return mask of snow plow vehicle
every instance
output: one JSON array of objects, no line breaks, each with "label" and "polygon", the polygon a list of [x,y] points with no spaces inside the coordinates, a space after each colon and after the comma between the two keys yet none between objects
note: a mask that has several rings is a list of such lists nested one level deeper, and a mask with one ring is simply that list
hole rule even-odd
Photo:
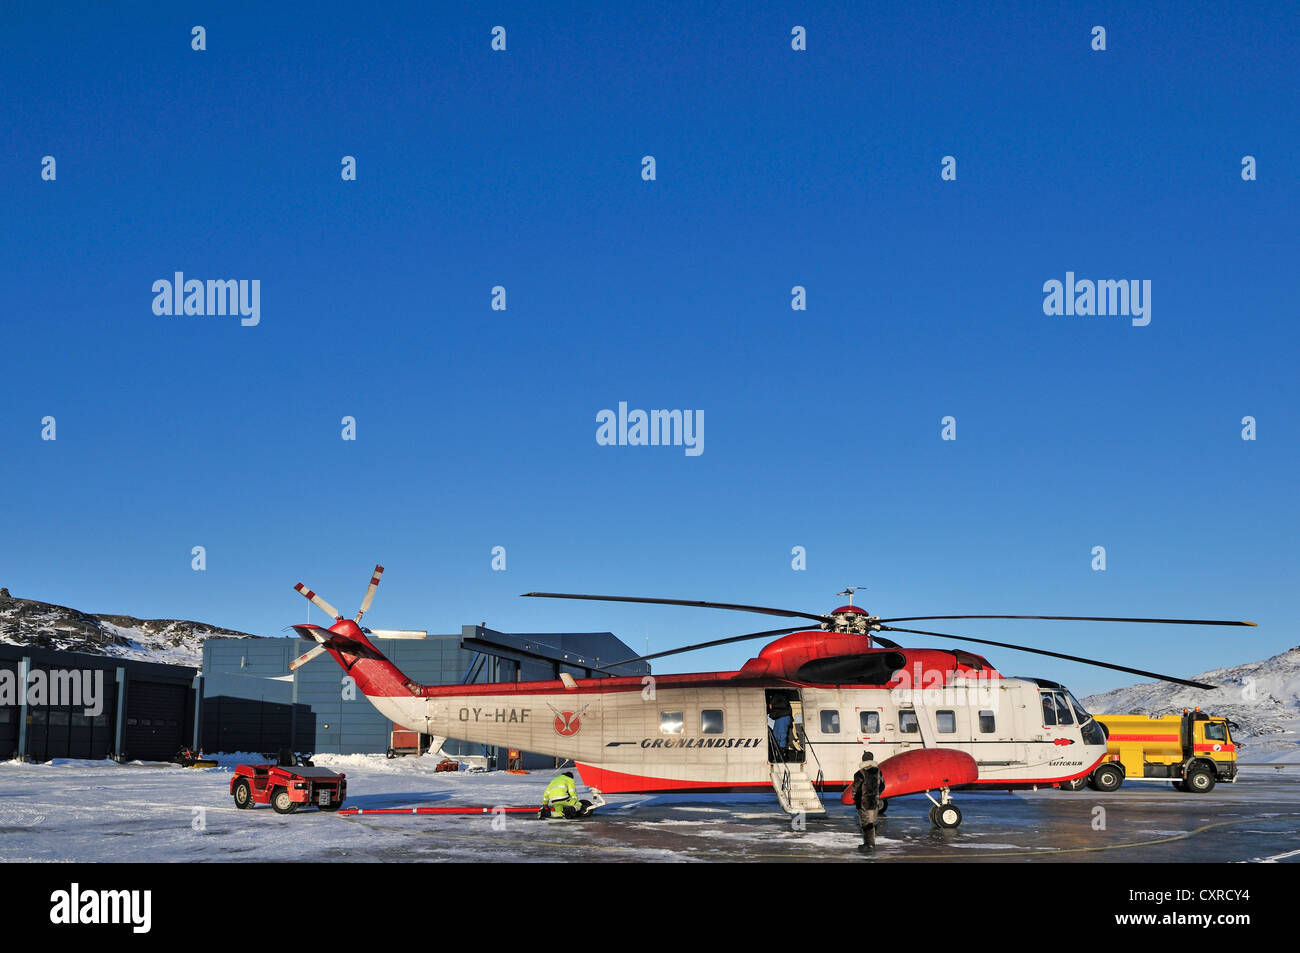
[{"label": "snow plow vehicle", "polygon": [[321,768],[298,765],[261,764],[237,766],[230,782],[230,793],[238,809],[248,809],[257,804],[269,803],[278,814],[291,814],[303,806],[317,805],[322,811],[335,812],[342,807],[347,794],[346,775]]},{"label": "snow plow vehicle", "polygon": [[1105,759],[1087,778],[1061,784],[1062,789],[1077,790],[1086,785],[1105,793],[1117,789],[1126,781],[1168,781],[1178,792],[1207,793],[1219,782],[1233,782],[1237,776],[1236,746],[1232,739],[1229,720],[1194,709],[1175,715],[1152,717],[1141,715],[1095,715],[1107,733],[1107,754]]}]

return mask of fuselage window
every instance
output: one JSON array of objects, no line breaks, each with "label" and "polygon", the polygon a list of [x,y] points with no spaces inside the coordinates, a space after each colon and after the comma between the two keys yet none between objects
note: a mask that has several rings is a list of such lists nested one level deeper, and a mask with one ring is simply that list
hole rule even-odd
[{"label": "fuselage window", "polygon": [[684,723],[683,712],[679,711],[673,712],[661,712],[661,732],[668,734],[679,734],[683,733],[683,727]]},{"label": "fuselage window", "polygon": [[724,730],[724,723],[723,710],[719,709],[703,709],[701,713],[701,734],[722,734]]},{"label": "fuselage window", "polygon": [[919,733],[919,725],[915,711],[906,710],[899,712],[899,728],[900,732],[906,734]]},{"label": "fuselage window", "polygon": [[937,731],[944,734],[955,733],[956,729],[955,716],[955,712],[950,710],[936,711],[936,721]]},{"label": "fuselage window", "polygon": [[996,732],[996,722],[995,713],[990,710],[981,710],[979,713],[979,732],[985,734],[992,734]]},{"label": "fuselage window", "polygon": [[874,711],[866,712],[860,712],[860,732],[863,734],[875,734],[880,732],[879,713]]},{"label": "fuselage window", "polygon": [[1052,698],[1049,692],[1041,695],[1044,726],[1055,726],[1057,723],[1056,719],[1055,706]]},{"label": "fuselage window", "polygon": [[838,710],[822,710],[820,714],[821,730],[822,734],[838,734],[840,731],[840,716]]}]

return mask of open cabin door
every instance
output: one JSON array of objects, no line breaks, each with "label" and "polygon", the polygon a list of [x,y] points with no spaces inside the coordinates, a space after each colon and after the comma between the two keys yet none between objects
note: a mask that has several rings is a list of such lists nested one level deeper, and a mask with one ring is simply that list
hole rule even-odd
[{"label": "open cabin door", "polygon": [[768,724],[768,750],[770,763],[804,764],[806,758],[806,739],[804,733],[802,700],[800,692],[795,689],[766,689],[765,700]]}]

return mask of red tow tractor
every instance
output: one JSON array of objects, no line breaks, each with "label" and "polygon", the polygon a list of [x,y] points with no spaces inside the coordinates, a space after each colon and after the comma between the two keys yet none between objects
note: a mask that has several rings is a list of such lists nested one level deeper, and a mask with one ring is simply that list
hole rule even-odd
[{"label": "red tow tractor", "polygon": [[301,806],[314,804],[324,811],[334,812],[341,808],[346,797],[346,775],[308,764],[269,764],[237,766],[231,780],[230,792],[238,809],[248,809],[257,804],[270,803],[278,814],[292,814]]}]

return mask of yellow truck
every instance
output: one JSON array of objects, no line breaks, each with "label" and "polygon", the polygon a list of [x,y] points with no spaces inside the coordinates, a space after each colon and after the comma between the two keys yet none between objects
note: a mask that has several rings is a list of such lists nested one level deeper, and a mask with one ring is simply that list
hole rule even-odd
[{"label": "yellow truck", "polygon": [[1106,792],[1118,789],[1124,781],[1169,781],[1176,790],[1197,793],[1210,792],[1218,781],[1231,782],[1237,778],[1236,747],[1230,732],[1230,722],[1223,717],[1211,716],[1195,708],[1176,715],[1153,717],[1138,715],[1095,715],[1096,719],[1108,734],[1108,752],[1106,758],[1088,778],[1061,785],[1068,790],[1079,790],[1085,784],[1096,790]]}]

